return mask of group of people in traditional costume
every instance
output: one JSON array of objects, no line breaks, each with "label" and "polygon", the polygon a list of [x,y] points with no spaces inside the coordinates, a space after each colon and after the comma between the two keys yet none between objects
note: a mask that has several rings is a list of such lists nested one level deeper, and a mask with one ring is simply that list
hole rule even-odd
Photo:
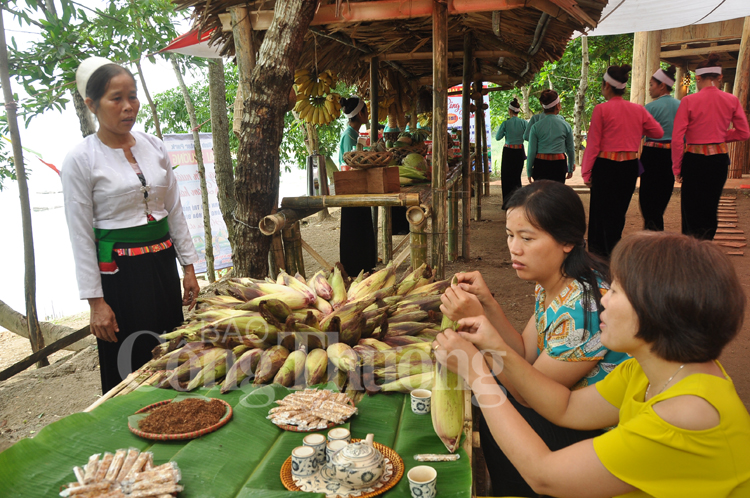
[{"label": "group of people in traditional costume", "polygon": [[[712,54],[695,69],[698,92],[678,100],[671,96],[675,81],[675,67],[657,70],[650,79],[649,94],[653,100],[646,107],[623,100],[631,66],[610,66],[603,76],[601,92],[607,101],[594,107],[581,166],[581,176],[591,190],[588,232],[589,251],[608,258],[621,237],[627,212],[639,177],[640,181],[639,202],[646,230],[664,230],[663,216],[672,194],[675,179],[682,183],[681,194],[682,233],[711,240],[717,229],[717,208],[728,170],[727,142],[746,140],[750,135],[747,120],[737,97],[718,89],[723,76],[718,54]],[[503,122],[496,134],[497,141],[505,137],[501,175],[504,210],[513,191],[521,186],[524,140],[529,142],[526,169],[530,183],[541,178],[563,182],[572,176],[575,166],[572,129],[559,114],[559,98],[553,90],[545,90],[539,98],[545,112],[533,116],[528,123],[518,117],[520,107],[516,99],[509,105],[510,118]]]}]

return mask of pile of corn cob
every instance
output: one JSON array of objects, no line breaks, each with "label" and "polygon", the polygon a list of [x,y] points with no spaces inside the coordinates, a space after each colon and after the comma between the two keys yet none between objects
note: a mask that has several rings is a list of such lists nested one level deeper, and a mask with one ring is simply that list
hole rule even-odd
[{"label": "pile of corn cob", "polygon": [[320,271],[307,281],[299,275],[292,276],[282,272],[275,281],[244,278],[231,279],[226,290],[219,294],[201,297],[198,311],[191,321],[162,337],[167,341],[154,350],[154,359],[145,368],[149,372],[163,371],[155,385],[180,390],[192,390],[201,386],[221,383],[221,391],[225,393],[252,381],[256,385],[275,383],[288,387],[306,387],[331,382],[355,400],[358,393],[407,392],[417,388],[432,388],[436,365],[430,345],[441,328],[440,295],[451,284],[449,280],[435,282],[432,270],[425,264],[397,279],[394,266],[389,266],[368,276],[360,273],[348,286],[338,266],[328,276]]},{"label": "pile of corn cob", "polygon": [[440,294],[449,284],[448,280],[435,282],[430,268],[425,265],[408,273],[398,282],[393,265],[367,276],[361,274],[347,286],[338,266],[327,278],[323,272],[316,273],[309,281],[282,272],[276,281],[241,278],[230,280],[223,294],[201,297],[198,311],[191,321],[162,337],[167,341],[154,350],[155,359],[146,366],[149,371],[165,371],[157,385],[182,390],[189,390],[223,381],[221,391],[226,392],[252,380],[256,385],[276,383],[289,387],[309,386],[334,381],[341,390],[347,387],[353,391],[408,391],[416,387],[429,386],[434,363],[430,348],[442,318],[440,311]]}]

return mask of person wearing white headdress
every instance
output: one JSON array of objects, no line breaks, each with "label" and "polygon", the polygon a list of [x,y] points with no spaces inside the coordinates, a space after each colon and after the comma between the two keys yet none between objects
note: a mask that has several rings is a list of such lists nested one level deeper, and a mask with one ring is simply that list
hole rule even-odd
[{"label": "person wearing white headdress", "polygon": [[547,89],[542,92],[539,99],[545,111],[541,119],[531,126],[531,132],[529,136],[529,148],[527,162],[527,175],[530,181],[547,179],[563,183],[572,176],[575,169],[575,157],[573,136],[571,127],[559,113],[561,109],[560,98],[556,91]]},{"label": "person wearing white headdress", "polygon": [[643,166],[643,171],[640,177],[639,202],[644,222],[644,230],[664,231],[664,225],[663,216],[672,194],[674,185],[674,176],[672,171],[671,148],[671,139],[674,120],[680,101],[670,96],[675,82],[676,67],[671,66],[667,70],[659,69],[652,75],[649,85],[649,94],[653,100],[644,107],[659,123],[664,131],[664,135],[659,139],[646,138],[640,159]]},{"label": "person wearing white headdress", "polygon": [[[719,54],[709,54],[708,59],[700,63],[696,69],[696,85],[699,92],[684,97],[681,101],[675,117],[671,148],[673,173],[682,182],[681,193],[682,233],[703,239],[712,240],[718,227],[717,211],[722,191],[727,177],[730,160],[726,143],[747,140],[750,136],[747,118],[740,102],[734,95],[720,90],[722,79],[722,69]],[[728,129],[731,122],[733,129]]]},{"label": "person wearing white headdress", "polygon": [[625,92],[631,66],[610,66],[603,75],[602,94],[607,101],[594,107],[588,134],[588,139],[581,166],[582,179],[591,188],[588,236],[589,250],[607,259],[622,235],[628,208],[634,192],[639,172],[638,152],[644,135],[651,138],[661,138],[663,134],[661,126],[643,106],[622,99]]},{"label": "person wearing white headdress", "polygon": [[495,140],[505,139],[502,155],[501,168],[502,209],[505,210],[507,202],[513,192],[522,186],[521,177],[525,157],[525,153],[523,145],[524,139],[523,137],[527,127],[527,122],[517,116],[521,111],[519,101],[515,97],[509,105],[509,118],[502,123],[495,135]]},{"label": "person wearing white headdress", "polygon": [[[194,307],[199,289],[193,266],[198,259],[181,206],[179,190],[167,151],[162,141],[153,136],[132,130],[140,106],[134,76],[125,68],[99,57],[92,57],[82,62],[76,73],[77,88],[88,108],[97,118],[99,129],[73,148],[65,158],[61,174],[66,218],[73,250],[80,298],[89,300],[91,333],[97,337],[102,389],[104,394],[121,382],[123,378],[150,360],[152,349],[160,343],[158,335],[173,330],[183,322],[182,306]],[[175,257],[185,269],[182,293]]]},{"label": "person wearing white headdress", "polygon": [[[341,209],[340,250],[339,260],[347,273],[354,277],[362,271],[369,272],[377,265],[377,247],[374,232],[371,208],[367,207],[349,207]],[[345,165],[344,154],[356,149],[360,127],[368,121],[368,110],[364,100],[356,96],[349,98],[344,98],[340,100],[342,110],[348,121],[348,126],[342,134],[339,146],[339,166]]]}]

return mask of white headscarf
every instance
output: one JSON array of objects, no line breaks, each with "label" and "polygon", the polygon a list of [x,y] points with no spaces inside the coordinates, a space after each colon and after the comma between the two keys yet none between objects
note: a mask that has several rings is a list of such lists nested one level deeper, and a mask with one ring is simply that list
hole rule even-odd
[{"label": "white headscarf", "polygon": [[92,56],[81,62],[76,72],[76,83],[78,91],[84,100],[86,99],[86,86],[92,74],[103,65],[109,64],[113,64],[113,62],[105,58],[96,56]]}]

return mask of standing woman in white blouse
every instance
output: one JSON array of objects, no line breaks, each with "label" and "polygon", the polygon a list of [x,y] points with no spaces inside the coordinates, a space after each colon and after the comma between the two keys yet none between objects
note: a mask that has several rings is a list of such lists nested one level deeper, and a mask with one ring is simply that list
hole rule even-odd
[{"label": "standing woman in white blouse", "polygon": [[[93,57],[82,62],[76,73],[77,86],[88,107],[98,120],[99,129],[70,151],[63,163],[62,176],[65,210],[74,257],[80,298],[89,301],[91,331],[97,338],[103,393],[107,392],[151,358],[151,350],[159,343],[158,335],[175,328],[183,322],[182,305],[194,306],[199,290],[193,266],[198,259],[182,210],[178,187],[167,152],[161,140],[146,133],[131,131],[140,106],[134,77],[128,70],[103,58]],[[175,257],[184,268],[184,295],[182,295]]]}]

